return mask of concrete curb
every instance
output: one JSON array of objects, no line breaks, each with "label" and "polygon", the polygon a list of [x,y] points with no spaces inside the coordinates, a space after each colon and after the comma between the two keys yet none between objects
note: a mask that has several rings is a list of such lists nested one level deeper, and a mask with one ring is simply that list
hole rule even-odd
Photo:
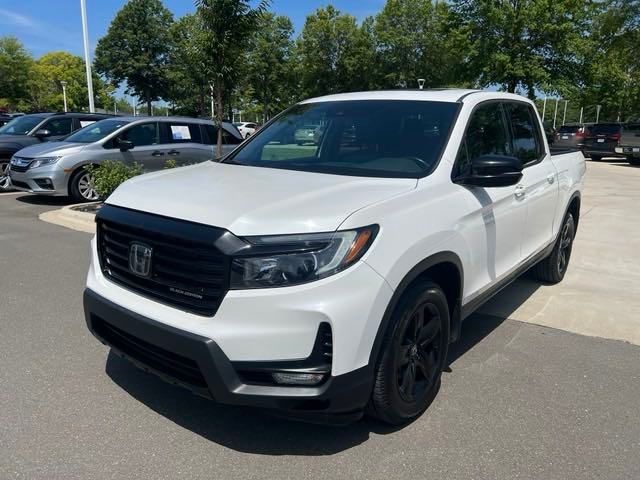
[{"label": "concrete curb", "polygon": [[90,205],[91,203],[85,204],[77,204],[64,207],[60,209],[45,212],[39,215],[39,219],[43,221],[61,226],[78,231],[89,233],[95,233],[95,214],[73,210],[73,207],[77,207],[85,205]]}]

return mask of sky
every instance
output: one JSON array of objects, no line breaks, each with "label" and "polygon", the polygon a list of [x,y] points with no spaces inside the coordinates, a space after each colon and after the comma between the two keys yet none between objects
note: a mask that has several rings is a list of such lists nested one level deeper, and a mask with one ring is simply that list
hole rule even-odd
[{"label": "sky", "polygon": [[[83,56],[82,41],[82,30],[80,12],[80,0],[0,0],[0,36],[11,35],[16,36],[36,58],[47,52],[57,50],[64,50]],[[318,8],[331,3],[342,12],[351,14],[360,20],[379,11],[384,4],[384,0],[272,0],[270,9],[278,14],[287,15],[292,19],[297,32],[302,29],[306,16]],[[87,0],[87,10],[89,34],[89,41],[92,53],[99,38],[105,34],[111,21],[119,9],[125,4],[127,0]],[[164,0],[164,4],[171,10],[176,18],[195,10],[193,0]]]}]

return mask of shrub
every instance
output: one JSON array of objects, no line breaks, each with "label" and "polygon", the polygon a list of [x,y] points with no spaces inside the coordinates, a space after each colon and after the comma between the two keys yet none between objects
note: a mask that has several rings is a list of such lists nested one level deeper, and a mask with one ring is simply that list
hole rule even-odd
[{"label": "shrub", "polygon": [[108,160],[98,166],[94,165],[90,165],[84,168],[92,175],[95,189],[101,199],[106,199],[121,184],[127,180],[136,176],[142,173],[142,168],[140,164],[127,165],[120,161]]},{"label": "shrub", "polygon": [[174,159],[170,159],[166,161],[164,165],[164,169],[170,169],[177,168],[177,161]]}]

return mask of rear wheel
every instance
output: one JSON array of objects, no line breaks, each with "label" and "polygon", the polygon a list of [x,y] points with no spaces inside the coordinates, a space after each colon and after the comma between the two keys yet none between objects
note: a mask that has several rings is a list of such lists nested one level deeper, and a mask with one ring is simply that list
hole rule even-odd
[{"label": "rear wheel", "polygon": [[576,230],[574,216],[569,212],[565,218],[558,240],[551,254],[540,262],[534,268],[534,273],[538,280],[551,284],[559,283],[564,277],[567,270],[572,250],[573,242]]},{"label": "rear wheel", "polygon": [[0,191],[4,191],[10,189],[9,168],[9,160],[5,159],[0,159]]},{"label": "rear wheel", "polygon": [[416,285],[406,292],[397,307],[392,320],[392,325],[384,337],[380,360],[376,368],[374,387],[369,407],[369,414],[389,424],[399,425],[414,419],[427,409],[439,390],[442,371],[445,365],[450,337],[448,304],[445,294],[437,284],[427,281]]},{"label": "rear wheel", "polygon": [[602,157],[600,156],[591,155],[591,160],[594,161],[598,162],[602,160]]},{"label": "rear wheel", "polygon": [[79,202],[90,202],[99,200],[99,196],[95,189],[92,176],[83,168],[81,168],[75,172],[71,178],[69,186],[69,192],[74,201]]}]

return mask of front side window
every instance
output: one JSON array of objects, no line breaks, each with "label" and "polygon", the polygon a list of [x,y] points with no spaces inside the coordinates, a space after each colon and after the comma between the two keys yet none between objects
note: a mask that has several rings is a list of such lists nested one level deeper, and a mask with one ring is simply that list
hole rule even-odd
[{"label": "front side window", "polygon": [[511,126],[514,155],[520,159],[523,165],[534,163],[540,158],[542,149],[542,143],[534,119],[531,107],[523,103],[509,103],[506,109]]},{"label": "front side window", "polygon": [[457,158],[455,176],[469,174],[472,161],[484,155],[513,155],[511,142],[509,137],[502,105],[496,101],[482,105],[474,110],[468,124]]},{"label": "front side window", "polygon": [[42,128],[49,130],[51,132],[51,136],[60,136],[67,135],[72,132],[72,128],[73,120],[70,118],[59,118],[47,121]]},{"label": "front side window", "polygon": [[159,139],[158,124],[154,122],[155,123],[145,123],[136,125],[123,132],[121,138],[132,142],[135,147],[155,145],[159,143]]},{"label": "front side window", "polygon": [[420,178],[430,173],[439,160],[446,143],[459,107],[457,103],[425,101],[376,100],[325,102],[296,105],[258,132],[253,140],[224,161],[231,163],[261,167],[287,169],[343,175],[406,178]]}]

